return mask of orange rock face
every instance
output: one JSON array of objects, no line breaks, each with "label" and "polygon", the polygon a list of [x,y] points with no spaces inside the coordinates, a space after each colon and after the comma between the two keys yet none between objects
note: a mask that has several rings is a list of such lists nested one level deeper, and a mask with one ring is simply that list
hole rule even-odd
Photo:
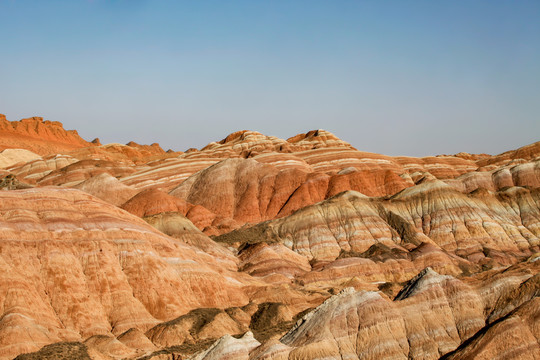
[{"label": "orange rock face", "polygon": [[495,156],[463,153],[420,158],[387,156],[360,151],[329,132],[317,129],[285,140],[251,131],[238,131],[199,150],[190,149],[183,153],[166,152],[158,145],[88,143],[56,123],[34,118],[11,123],[0,116],[0,149],[11,148],[0,154],[0,311],[0,359],[57,359],[64,355],[83,359],[288,359],[477,359],[539,359],[540,317],[540,142]]},{"label": "orange rock face", "polygon": [[44,155],[66,151],[84,147],[91,146],[92,144],[82,139],[75,130],[64,130],[63,126],[60,122],[52,121],[45,121],[40,117],[34,117],[12,122],[8,121],[5,116],[0,114],[0,149],[7,149],[11,148],[26,149],[34,152],[40,155]]},{"label": "orange rock face", "polygon": [[0,285],[0,301],[3,311],[0,327],[0,356],[4,358],[34,350],[52,342],[80,340],[92,335],[118,335],[133,327],[145,330],[161,321],[169,320],[197,307],[245,305],[248,301],[238,282],[211,257],[193,247],[162,234],[138,218],[80,191],[67,189],[38,188],[29,190],[1,192],[0,245],[2,281]]},{"label": "orange rock face", "polygon": [[86,147],[71,151],[68,154],[81,160],[100,160],[115,161],[140,165],[143,165],[150,161],[169,158],[177,156],[181,153],[171,152],[166,152],[156,143],[149,145],[140,145],[134,142],[130,142],[125,145],[116,143],[103,145],[99,144],[95,144],[96,146],[90,147]]},{"label": "orange rock face", "polygon": [[216,215],[207,209],[200,205],[194,205],[182,199],[174,197],[156,189],[147,189],[134,196],[122,205],[123,209],[139,217],[147,217],[162,213],[168,213],[172,212],[181,214],[186,217],[196,226],[207,233],[212,233],[213,224],[215,224],[216,219]]},{"label": "orange rock face", "polygon": [[[0,150],[11,149],[24,149],[42,156],[56,154],[68,154],[80,160],[92,159],[101,160],[129,160],[140,164],[147,161],[175,156],[179,154],[171,151],[167,153],[156,143],[149,145],[141,145],[132,141],[125,145],[119,144],[110,144],[102,145],[98,139],[88,142],[81,138],[76,130],[65,130],[62,123],[55,121],[44,121],[42,117],[33,117],[16,121],[8,121],[4,115],[0,113]],[[21,154],[21,160],[29,161],[29,154]],[[4,156],[0,155],[0,166],[5,166]],[[9,156],[9,161],[14,164],[13,156]]]}]

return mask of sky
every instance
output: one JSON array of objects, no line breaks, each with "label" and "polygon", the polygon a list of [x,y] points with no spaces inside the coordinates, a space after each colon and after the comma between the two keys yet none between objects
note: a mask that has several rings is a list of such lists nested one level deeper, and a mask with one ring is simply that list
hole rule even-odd
[{"label": "sky", "polygon": [[86,141],[99,137],[102,143],[117,142],[160,143],[164,149],[184,150],[218,141],[237,130],[248,129],[284,139],[314,129],[326,129],[361,150],[391,155],[422,156],[463,152],[496,154],[540,140],[540,1],[477,1],[245,0],[150,1],[138,0],[81,0],[49,1],[0,0],[0,111],[11,121],[33,116],[63,122],[65,129],[76,129]]}]

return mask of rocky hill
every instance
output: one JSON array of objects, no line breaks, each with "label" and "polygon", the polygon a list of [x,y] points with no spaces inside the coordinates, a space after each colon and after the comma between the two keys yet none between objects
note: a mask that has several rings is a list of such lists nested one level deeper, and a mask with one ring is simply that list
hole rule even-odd
[{"label": "rocky hill", "polygon": [[0,154],[0,272],[0,359],[258,359],[540,359],[540,142],[497,155],[456,154],[420,158],[387,156],[361,151],[327,131],[317,129],[285,140],[251,131],[239,131],[199,149],[167,153],[158,145],[88,143],[59,124],[34,118],[11,123],[0,119],[0,147],[14,149]]}]

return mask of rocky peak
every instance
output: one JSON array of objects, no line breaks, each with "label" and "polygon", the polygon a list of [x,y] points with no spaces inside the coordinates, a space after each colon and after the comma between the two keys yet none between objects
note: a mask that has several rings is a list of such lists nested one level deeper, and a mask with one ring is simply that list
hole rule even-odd
[{"label": "rocky peak", "polygon": [[298,134],[288,139],[287,138],[287,142],[293,145],[300,150],[305,150],[317,148],[334,147],[343,147],[347,148],[354,149],[350,144],[342,140],[330,132],[322,129],[312,130],[306,133]]},{"label": "rocky peak", "polygon": [[255,131],[246,130],[242,130],[240,131],[234,132],[230,134],[225,138],[218,142],[220,144],[224,144],[235,141],[236,140],[245,140],[247,136],[251,135],[260,136],[264,136],[264,135],[260,133]]},{"label": "rocky peak", "polygon": [[100,146],[102,145],[99,138],[96,138],[90,142],[95,145]]}]

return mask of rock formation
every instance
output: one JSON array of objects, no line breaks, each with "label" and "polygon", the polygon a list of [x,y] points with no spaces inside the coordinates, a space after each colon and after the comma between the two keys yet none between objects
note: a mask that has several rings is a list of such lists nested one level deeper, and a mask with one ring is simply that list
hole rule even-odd
[{"label": "rock formation", "polygon": [[45,155],[85,147],[93,145],[82,139],[75,130],[64,130],[63,126],[60,122],[54,121],[45,121],[40,117],[34,117],[11,122],[7,120],[5,116],[0,113],[0,149],[26,149],[41,155]]},{"label": "rock formation", "polygon": [[105,172],[92,176],[86,180],[72,187],[81,190],[99,198],[114,205],[119,206],[123,204],[137,194],[138,190],[132,188],[124,184],[107,172]]},{"label": "rock formation", "polygon": [[24,189],[32,187],[31,185],[20,182],[17,178],[17,177],[12,174],[8,174],[4,176],[0,176],[0,190],[11,190]]},{"label": "rock formation", "polygon": [[0,115],[0,151],[0,192],[0,359],[195,359],[412,359],[540,359],[540,142],[497,155],[463,153],[420,158],[387,156],[360,151],[326,130],[308,131],[285,140],[252,131],[239,131],[199,149],[167,153],[158,145],[88,143],[58,123],[33,118],[11,123]]},{"label": "rock formation", "polygon": [[0,168],[5,168],[10,167],[19,163],[26,163],[33,160],[42,158],[38,155],[28,150],[22,149],[6,149],[0,152]]},{"label": "rock formation", "polygon": [[80,341],[92,335],[119,335],[133,327],[146,330],[162,321],[167,321],[198,307],[243,305],[249,302],[233,272],[229,274],[214,258],[191,246],[163,235],[140,219],[96,198],[77,190],[48,188],[37,188],[8,192],[0,192],[0,238],[1,250],[0,265],[3,276],[0,285],[0,301],[3,311],[0,327],[0,357],[4,358],[39,349],[43,345],[60,341]]},{"label": "rock formation", "polygon": [[[516,341],[510,346],[513,350],[504,354],[496,352],[497,347],[508,350],[508,344],[492,344],[493,350],[487,349],[478,343],[477,337],[490,344],[489,338],[478,335],[487,332],[498,332],[490,336],[508,336],[508,325],[492,325],[485,329],[484,308],[488,299],[482,296],[483,287],[491,285],[488,279],[480,287],[471,285],[450,276],[442,276],[427,267],[408,283],[393,301],[377,292],[359,291],[349,288],[330,298],[317,308],[302,318],[280,341],[288,347],[282,347],[282,352],[289,358],[366,358],[436,359],[455,350],[462,344],[468,349],[469,355],[500,356],[507,359],[510,354],[515,358],[522,354],[534,357],[539,354],[538,335],[530,332],[535,327],[533,318],[515,324],[513,330],[523,334],[522,340],[517,340],[519,335],[515,335]],[[529,295],[522,306],[529,307],[538,306],[538,297]],[[500,284],[504,291],[508,291],[512,288],[511,284]],[[524,275],[523,284],[531,280],[530,275]],[[538,265],[531,267],[538,271]],[[529,317],[531,312],[523,311]],[[466,340],[473,341],[465,345]]]},{"label": "rock formation", "polygon": [[540,240],[540,213],[537,206],[530,206],[539,202],[540,191],[513,187],[497,194],[465,195],[436,179],[409,188],[388,199],[374,199],[352,191],[347,191],[321,203],[306,207],[285,218],[264,222],[249,228],[243,228],[221,236],[216,240],[239,246],[247,239],[268,242],[279,242],[310,260],[332,261],[347,253],[362,254],[375,245],[381,245],[405,254],[426,242],[443,251],[473,263],[486,264],[491,261],[509,264],[520,258],[524,258],[539,250]]}]

